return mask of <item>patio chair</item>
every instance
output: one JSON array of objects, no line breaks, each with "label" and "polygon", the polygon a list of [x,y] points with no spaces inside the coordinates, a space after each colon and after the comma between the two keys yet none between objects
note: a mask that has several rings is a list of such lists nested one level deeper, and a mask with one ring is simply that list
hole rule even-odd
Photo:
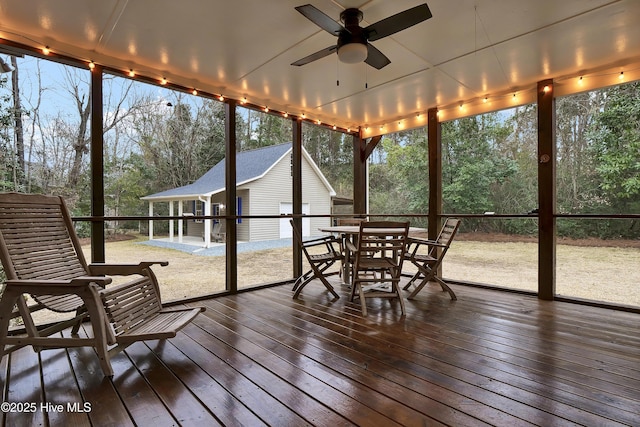
[{"label": "patio chair", "polygon": [[407,299],[413,299],[422,290],[425,285],[431,281],[437,281],[440,285],[443,291],[448,292],[452,300],[458,299],[453,291],[439,275],[439,270],[443,260],[458,230],[461,220],[453,218],[448,218],[445,222],[436,240],[435,241],[413,237],[408,238],[408,246],[404,256],[406,261],[410,262],[418,268],[418,270],[405,286],[403,290],[409,290],[416,280],[420,279],[419,283],[411,293]]},{"label": "patio chair", "polygon": [[[293,298],[296,299],[299,295],[304,287],[313,280],[317,279],[321,281],[329,292],[337,299],[339,296],[329,282],[326,277],[332,275],[338,274],[338,271],[327,273],[327,270],[337,262],[343,260],[343,255],[339,248],[341,240],[339,237],[329,236],[307,240],[302,240],[302,234],[296,226],[293,220],[289,220],[293,230],[293,236],[301,247],[304,254],[310,266],[309,270],[296,279],[293,288],[294,293]],[[321,248],[320,253],[316,253],[316,248]]]},{"label": "patio chair", "polygon": [[352,269],[352,278],[351,301],[357,293],[359,297],[363,316],[367,315],[366,298],[399,298],[402,315],[405,315],[405,306],[399,283],[401,276],[403,258],[409,227],[409,222],[379,221],[364,221],[360,223],[360,228],[355,245],[350,241],[346,241],[346,245],[352,253],[351,258],[355,259]]},{"label": "patio chair", "polygon": [[[38,352],[43,349],[88,346],[95,347],[105,376],[113,376],[110,358],[134,342],[142,340],[171,338],[205,308],[162,308],[157,279],[150,268],[152,264],[167,265],[167,262],[142,262],[138,264],[87,264],[67,209],[62,197],[6,193],[0,195],[0,257],[6,276],[6,284],[0,300],[0,357],[29,344]],[[75,312],[74,318],[37,328],[31,313],[38,308],[46,308],[56,312]],[[25,333],[17,335],[9,332],[10,319],[22,317]],[[80,338],[77,333],[83,320],[89,319],[91,332],[87,338]],[[113,281],[108,275],[133,276],[127,283],[106,287]],[[27,305],[27,294],[38,304]]]}]

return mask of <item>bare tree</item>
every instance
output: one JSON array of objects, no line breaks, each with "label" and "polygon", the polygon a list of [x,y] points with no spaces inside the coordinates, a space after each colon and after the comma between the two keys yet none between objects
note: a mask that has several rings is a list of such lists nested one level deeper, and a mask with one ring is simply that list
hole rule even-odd
[{"label": "bare tree", "polygon": [[26,173],[25,169],[24,136],[22,121],[22,116],[23,112],[20,99],[19,76],[19,67],[15,56],[11,56],[11,63],[13,68],[12,75],[13,112],[14,120],[14,128],[16,152],[18,167],[15,173],[14,179],[16,189],[24,186]]}]

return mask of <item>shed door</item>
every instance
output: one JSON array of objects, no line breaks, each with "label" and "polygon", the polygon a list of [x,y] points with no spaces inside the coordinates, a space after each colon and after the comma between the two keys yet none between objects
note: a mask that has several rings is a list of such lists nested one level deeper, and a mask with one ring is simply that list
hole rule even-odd
[{"label": "shed door", "polygon": [[[292,231],[291,226],[289,222],[289,218],[280,218],[280,238],[292,238]],[[310,224],[310,218],[302,218],[302,228],[303,236],[306,237],[311,235]],[[293,213],[292,203],[284,202],[280,202],[280,214],[289,214]],[[310,214],[309,203],[302,204],[302,210],[303,214]]]}]

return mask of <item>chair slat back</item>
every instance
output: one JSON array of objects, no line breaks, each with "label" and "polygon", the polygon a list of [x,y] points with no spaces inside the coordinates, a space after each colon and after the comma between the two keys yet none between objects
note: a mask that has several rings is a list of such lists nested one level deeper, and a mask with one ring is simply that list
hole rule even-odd
[{"label": "chair slat back", "polygon": [[101,292],[101,296],[107,316],[114,330],[115,335],[124,334],[141,326],[148,323],[149,319],[153,318],[161,309],[160,299],[155,286],[148,276],[143,276],[131,282],[120,285],[110,287]]},{"label": "chair slat back", "polygon": [[366,219],[362,218],[337,218],[336,223],[336,225],[341,226],[359,226],[361,222],[366,221]]},{"label": "chair slat back", "polygon": [[[6,193],[0,195],[0,257],[7,279],[57,279],[66,280],[88,274],[88,269],[64,202],[61,197]],[[81,300],[73,295],[70,299],[62,297],[38,298],[39,302],[56,311],[68,311],[81,305]]]},{"label": "chair slat back", "polygon": [[[405,222],[380,221],[361,222],[358,237],[358,248],[357,257],[364,258],[379,258],[384,257],[393,260],[398,266],[402,265],[403,255],[405,248],[409,225]],[[358,258],[355,263],[358,264]]]},{"label": "chair slat back", "polygon": [[456,218],[448,218],[445,222],[437,239],[437,243],[449,247],[460,225],[460,220]]}]

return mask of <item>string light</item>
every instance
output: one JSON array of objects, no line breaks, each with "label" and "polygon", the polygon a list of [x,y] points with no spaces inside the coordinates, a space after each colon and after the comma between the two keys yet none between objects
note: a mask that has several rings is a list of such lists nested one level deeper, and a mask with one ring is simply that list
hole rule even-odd
[{"label": "string light", "polygon": [[44,55],[48,55],[50,54],[50,50],[49,46],[45,46],[42,50],[42,52]]},{"label": "string light", "polygon": [[335,130],[337,129],[337,126],[335,125],[333,125],[332,129]]},{"label": "string light", "polygon": [[264,112],[269,112],[269,109],[266,105],[264,108]]},{"label": "string light", "polygon": [[288,112],[283,112],[283,116],[284,118],[288,118],[289,114],[288,116]]},{"label": "string light", "polygon": [[243,97],[241,101],[240,100],[241,104],[246,104],[247,102],[247,98],[245,97]]},{"label": "string light", "polygon": [[225,98],[224,97],[222,94],[221,95],[220,94],[218,98],[219,100],[219,101],[223,102]]},{"label": "string light", "polygon": [[622,80],[624,79],[624,73],[622,70],[619,75],[619,79]]},{"label": "string light", "polygon": [[197,89],[194,88],[192,91],[192,94],[195,96],[197,96],[198,92]]},{"label": "string light", "polygon": [[487,103],[488,101],[488,97],[484,97],[483,99],[483,103]]},{"label": "string light", "polygon": [[166,85],[168,83],[167,79],[163,77],[160,83],[162,84],[160,85]]},{"label": "string light", "polygon": [[547,85],[546,84],[543,88],[543,92],[548,93],[550,91],[550,87]]},{"label": "string light", "polygon": [[92,61],[90,61],[88,65],[89,69],[93,70],[95,67],[95,63]]},{"label": "string light", "polygon": [[135,73],[133,69],[130,69],[128,74],[130,78],[131,77],[134,77],[135,75]]}]

